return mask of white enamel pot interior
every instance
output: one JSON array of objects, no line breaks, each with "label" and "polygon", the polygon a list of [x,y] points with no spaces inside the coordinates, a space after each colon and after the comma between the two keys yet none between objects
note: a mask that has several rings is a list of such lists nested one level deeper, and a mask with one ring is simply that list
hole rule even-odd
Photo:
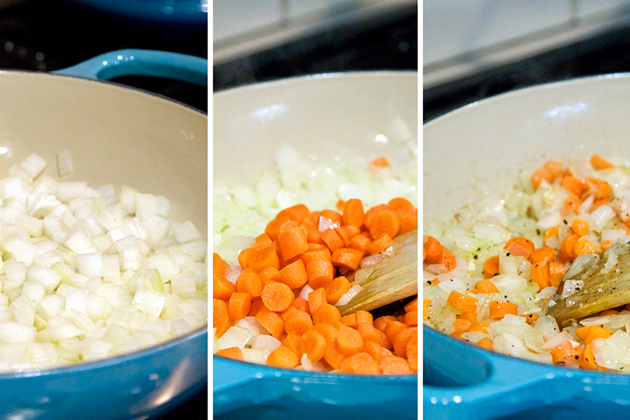
[{"label": "white enamel pot interior", "polygon": [[191,220],[205,236],[207,229],[207,116],[189,107],[143,92],[111,84],[72,77],[24,72],[2,72],[0,76],[0,148],[0,176],[7,176],[9,165],[19,162],[32,153],[36,153],[49,162],[45,173],[57,178],[56,152],[64,147],[70,151],[75,170],[61,181],[87,181],[90,186],[126,184],[142,192],[166,196],[171,201],[174,217],[180,221]]},{"label": "white enamel pot interior", "polygon": [[424,220],[446,220],[465,205],[472,206],[482,202],[485,194],[500,194],[516,182],[518,170],[538,167],[548,159],[565,160],[589,158],[595,152],[612,159],[628,153],[628,130],[630,126],[630,75],[611,75],[551,84],[513,92],[472,104],[438,118],[423,126],[423,200]]}]

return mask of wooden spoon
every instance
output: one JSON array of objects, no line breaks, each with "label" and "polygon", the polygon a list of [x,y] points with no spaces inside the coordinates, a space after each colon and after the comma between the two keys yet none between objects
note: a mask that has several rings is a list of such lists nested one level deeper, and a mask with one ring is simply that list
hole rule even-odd
[{"label": "wooden spoon", "polygon": [[385,256],[373,265],[359,269],[347,278],[351,281],[355,281],[362,287],[361,291],[346,304],[337,306],[343,316],[359,310],[372,310],[404,298],[418,294],[418,234],[416,230],[399,236],[393,241],[391,254]]},{"label": "wooden spoon", "polygon": [[559,326],[563,327],[588,316],[609,309],[615,308],[630,303],[630,245],[618,241],[605,252],[592,256],[592,263],[579,272],[574,274],[569,271],[563,280],[562,287],[568,290],[563,290],[562,297],[558,298],[554,306],[549,307],[548,314],[555,318]]}]

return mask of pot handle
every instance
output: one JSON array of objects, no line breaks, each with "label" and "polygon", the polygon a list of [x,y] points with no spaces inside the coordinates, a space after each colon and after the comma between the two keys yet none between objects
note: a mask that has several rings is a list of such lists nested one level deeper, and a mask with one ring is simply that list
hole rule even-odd
[{"label": "pot handle", "polygon": [[570,380],[574,373],[571,369],[564,369],[540,363],[533,363],[491,352],[449,337],[430,328],[424,327],[423,332],[423,404],[425,418],[440,420],[450,419],[467,420],[480,420],[502,418],[530,409],[557,406],[574,398],[581,390],[580,385]]},{"label": "pot handle", "polygon": [[117,77],[133,75],[161,77],[193,83],[207,87],[208,67],[208,62],[205,58],[170,52],[136,49],[123,49],[109,52],[102,54],[70,67],[51,72],[55,74],[68,75],[99,80],[109,80]]}]

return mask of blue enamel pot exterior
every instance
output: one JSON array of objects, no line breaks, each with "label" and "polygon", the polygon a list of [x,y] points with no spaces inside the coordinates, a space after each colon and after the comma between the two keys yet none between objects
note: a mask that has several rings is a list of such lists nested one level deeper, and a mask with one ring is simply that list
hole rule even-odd
[{"label": "blue enamel pot exterior", "polygon": [[[104,80],[127,74],[140,74],[177,78],[204,85],[207,81],[207,61],[202,59],[146,50],[125,50],[109,53],[72,68],[60,71],[56,75],[17,71],[0,71],[0,91],[4,100],[0,104],[1,144],[10,153],[2,157],[7,165],[34,152],[53,163],[56,151],[64,147],[72,151],[75,171],[63,180],[80,180],[96,185],[128,183],[143,191],[167,196],[172,201],[173,218],[193,221],[205,236],[207,229],[207,115],[182,104],[112,83],[88,80],[84,77]],[[178,338],[147,349],[102,360],[55,368],[0,374],[0,419],[90,419],[99,420],[148,419],[164,413],[197,394],[207,386],[208,354],[208,329],[204,327]],[[57,177],[55,165],[48,165],[45,174]],[[179,206],[180,201],[188,205]]]}]

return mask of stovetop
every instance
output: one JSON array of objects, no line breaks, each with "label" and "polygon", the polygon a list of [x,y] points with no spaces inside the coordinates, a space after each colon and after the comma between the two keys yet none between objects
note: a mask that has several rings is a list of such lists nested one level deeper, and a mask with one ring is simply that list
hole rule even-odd
[{"label": "stovetop", "polygon": [[[71,66],[99,54],[117,49],[132,48],[152,49],[183,53],[207,58],[207,28],[191,27],[180,25],[167,26],[140,20],[133,20],[106,14],[69,0],[48,0],[44,1],[30,0],[0,0],[0,68],[42,71],[51,71]],[[120,77],[112,81],[142,89],[174,99],[192,106],[202,111],[207,112],[207,90],[193,84],[157,78],[137,77]]]},{"label": "stovetop", "polygon": [[413,5],[393,9],[388,13],[380,14],[352,24],[326,29],[292,42],[214,66],[213,73],[214,92],[241,85],[303,75],[347,71],[378,70],[410,70],[417,71],[418,59],[417,39],[418,41],[417,7]]},{"label": "stovetop", "polygon": [[517,89],[540,84],[565,80],[581,77],[630,71],[630,27],[620,27],[603,32],[572,44],[504,65],[484,70],[470,76],[426,89],[423,93],[423,118],[425,122],[454,109],[479,100],[502,93]]},{"label": "stovetop", "polygon": [[[160,25],[139,20],[132,20],[108,15],[70,1],[56,0],[0,0],[0,68],[39,71],[51,71],[71,66],[99,54],[113,50],[127,48],[151,49],[178,52],[207,58],[207,28]],[[157,78],[135,77],[121,77],[113,81],[168,97],[206,112],[208,96],[207,89],[193,84]],[[207,419],[208,407],[208,392],[207,388],[159,420],[198,420]]]}]

